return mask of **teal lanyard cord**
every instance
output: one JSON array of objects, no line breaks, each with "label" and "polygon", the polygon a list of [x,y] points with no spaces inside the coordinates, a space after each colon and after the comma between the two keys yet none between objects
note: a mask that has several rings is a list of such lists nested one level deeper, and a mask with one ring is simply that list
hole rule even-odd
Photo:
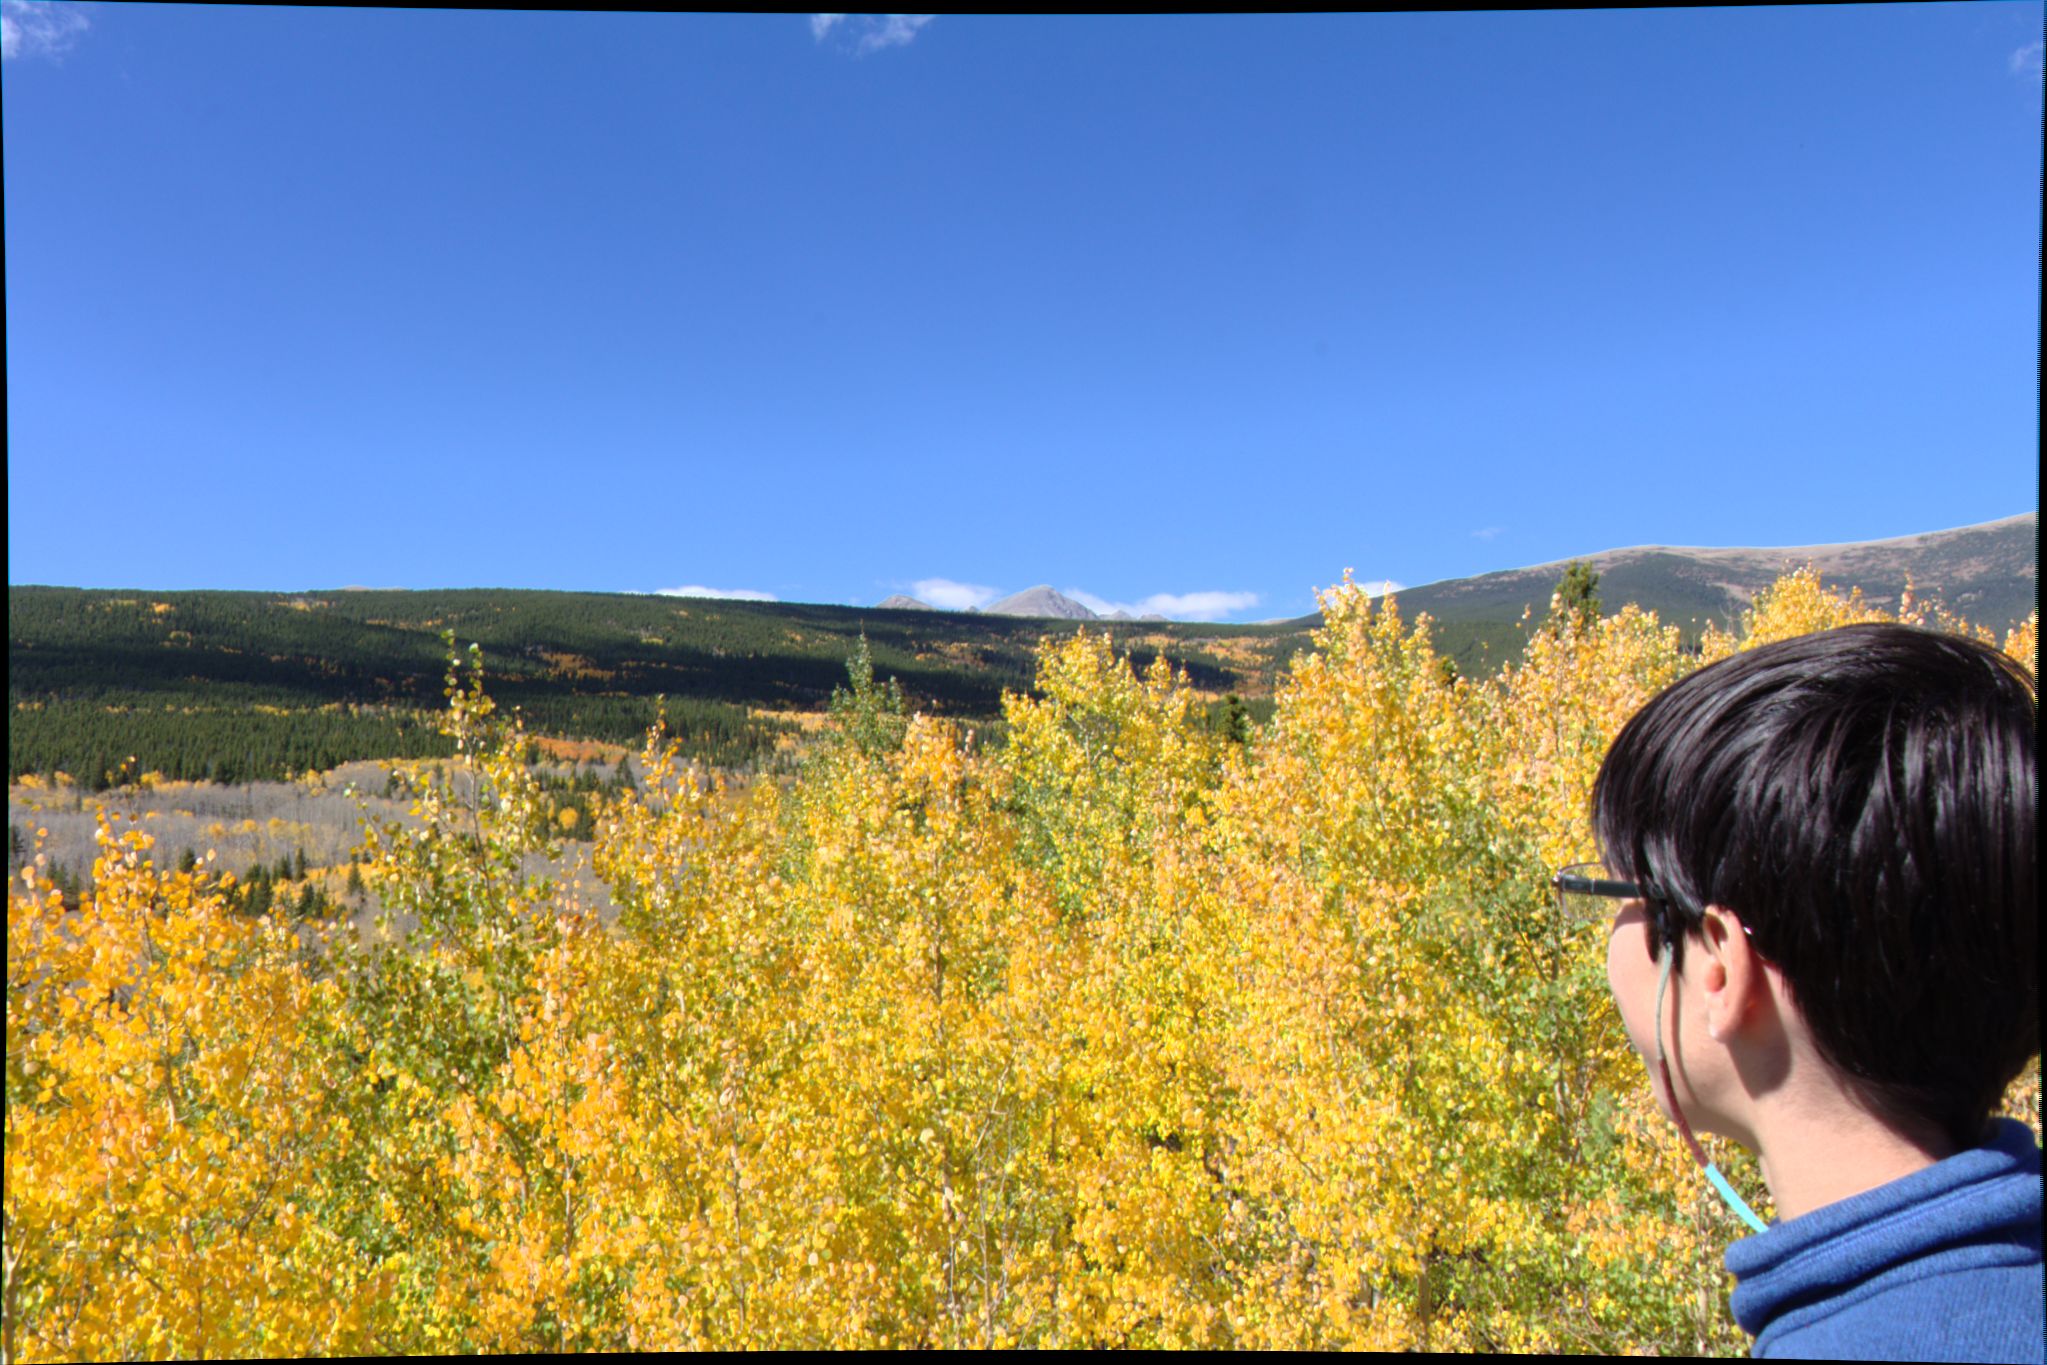
[{"label": "teal lanyard cord", "polygon": [[1760,1233],[1769,1231],[1768,1227],[1739,1196],[1716,1166],[1709,1161],[1704,1168],[1706,1177],[1729,1208],[1755,1231]]}]

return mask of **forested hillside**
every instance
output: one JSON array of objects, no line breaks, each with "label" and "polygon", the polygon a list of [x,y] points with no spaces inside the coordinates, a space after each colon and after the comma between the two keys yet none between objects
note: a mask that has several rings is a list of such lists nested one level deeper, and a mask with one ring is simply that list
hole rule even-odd
[{"label": "forested hillside", "polygon": [[[278,779],[356,759],[430,756],[447,752],[436,726],[444,632],[481,644],[495,695],[538,735],[632,745],[655,716],[655,700],[685,755],[748,771],[784,762],[797,717],[819,713],[864,636],[879,676],[896,678],[914,710],[975,722],[979,740],[1001,737],[1003,692],[1031,690],[1037,642],[1074,633],[1073,622],[957,612],[548,591],[146,592],[9,587],[9,775],[69,773],[91,788],[152,771],[170,778],[229,782]],[[1641,548],[1591,554],[1607,612],[1634,603],[1677,628],[1685,648],[1696,648],[1707,627],[1729,628],[1756,592],[1808,558],[1831,587],[1860,586],[1875,602],[1896,603],[1909,583],[1918,598],[2002,630],[2017,624],[2037,597],[2037,515],[2027,514],[1974,527],[1878,542],[1779,550]],[[1161,655],[1184,673],[1215,724],[1237,706],[1260,719],[1271,714],[1274,681],[1309,640],[1316,618],[1248,625],[1147,621],[1090,621],[1142,668]],[[1559,563],[1401,589],[1402,611],[1431,617],[1435,649],[1462,674],[1483,677],[1519,660],[1565,567]]]},{"label": "forested hillside", "polygon": [[[1877,541],[1781,548],[1718,548],[1642,546],[1591,553],[1583,558],[1599,574],[1601,594],[1610,609],[1632,602],[1654,612],[1694,644],[1708,626],[1730,629],[1757,595],[1788,572],[1811,566],[1830,589],[1858,591],[1870,601],[1893,607],[1907,593],[1990,629],[2010,630],[2036,609],[2038,600],[2038,515],[2030,512],[1978,525]],[[1525,611],[1538,623],[1565,564],[1557,562],[1402,589],[1401,608],[1411,616],[1426,612],[1435,623],[1439,649],[1468,674],[1484,674],[1519,659],[1526,631],[1517,628]]]},{"label": "forested hillside", "polygon": [[[152,769],[174,779],[268,780],[357,758],[423,756],[447,752],[430,715],[442,705],[443,632],[480,644],[498,701],[520,711],[533,734],[633,744],[660,712],[687,754],[728,766],[756,765],[773,752],[793,713],[821,711],[864,633],[878,671],[899,681],[913,705],[930,713],[996,720],[1003,690],[1029,688],[1031,650],[1052,623],[958,614],[641,596],[498,590],[279,594],[227,592],[145,593],[14,586],[9,591],[10,774],[69,772],[91,786]],[[1131,623],[1114,632],[1142,660],[1162,651],[1212,695],[1269,696],[1271,675],[1305,634],[1271,627]]]}]

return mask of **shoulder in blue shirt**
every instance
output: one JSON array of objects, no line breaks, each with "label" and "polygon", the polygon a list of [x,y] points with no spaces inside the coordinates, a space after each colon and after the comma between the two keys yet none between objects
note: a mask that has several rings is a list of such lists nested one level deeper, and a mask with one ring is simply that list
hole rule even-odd
[{"label": "shoulder in blue shirt", "polygon": [[1731,1305],[1758,1358],[1845,1358],[1879,1360],[2047,1361],[2047,1278],[2043,1278],[2041,1152],[2025,1125],[2002,1118],[1991,1142],[1905,1177],[1785,1222],[1729,1246],[1724,1265],[1738,1279]]}]

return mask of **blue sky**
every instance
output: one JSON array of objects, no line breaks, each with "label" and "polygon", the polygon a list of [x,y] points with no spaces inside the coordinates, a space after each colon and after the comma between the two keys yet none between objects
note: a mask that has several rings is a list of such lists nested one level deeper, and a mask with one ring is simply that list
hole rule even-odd
[{"label": "blue sky", "polygon": [[957,606],[1045,582],[1096,604],[1231,621],[1299,615],[1341,574],[1413,585],[1631,544],[1802,545],[1909,535],[2037,509],[2041,3],[1167,18],[720,16],[3,2],[9,583],[286,590],[353,585],[755,593],[790,601],[870,603],[898,591]]}]

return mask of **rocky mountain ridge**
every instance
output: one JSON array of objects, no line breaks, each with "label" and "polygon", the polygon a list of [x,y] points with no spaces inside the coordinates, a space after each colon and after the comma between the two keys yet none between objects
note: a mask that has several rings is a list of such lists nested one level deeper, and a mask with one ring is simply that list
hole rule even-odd
[{"label": "rocky mountain ridge", "polygon": [[[1679,625],[1695,628],[1710,620],[1731,625],[1757,592],[1790,570],[1811,564],[1830,586],[1859,588],[1867,599],[1895,604],[1909,582],[1920,601],[1937,601],[1971,620],[2002,630],[2024,618],[2037,604],[2038,515],[2035,511],[1968,526],[1872,541],[1781,547],[1701,547],[1639,545],[1582,554],[1601,576],[1601,596],[1610,609],[1634,600]],[[1478,623],[1504,647],[1524,606],[1540,617],[1568,560],[1557,561],[1399,589],[1393,594],[1406,616],[1425,611],[1440,623]],[[876,604],[878,609],[919,610],[947,614],[1095,621],[1165,620],[1158,615],[1101,614],[1044,583],[975,609],[955,613],[899,593]],[[1319,615],[1259,621],[1257,625],[1303,631],[1319,624]]]},{"label": "rocky mountain ridge", "polygon": [[[2024,618],[2037,604],[2038,516],[2036,511],[1969,526],[1873,541],[1784,547],[1691,547],[1640,545],[1580,555],[1600,574],[1600,593],[1610,608],[1631,600],[1654,606],[1666,620],[1730,623],[1760,590],[1788,571],[1811,565],[1830,586],[1860,589],[1866,599],[1895,606],[1908,583],[1921,601],[1938,601],[1972,621],[2002,629]],[[1397,595],[1404,612],[1428,610],[1440,620],[1515,614],[1527,604],[1540,614],[1567,561],[1558,561],[1401,590]]]}]

